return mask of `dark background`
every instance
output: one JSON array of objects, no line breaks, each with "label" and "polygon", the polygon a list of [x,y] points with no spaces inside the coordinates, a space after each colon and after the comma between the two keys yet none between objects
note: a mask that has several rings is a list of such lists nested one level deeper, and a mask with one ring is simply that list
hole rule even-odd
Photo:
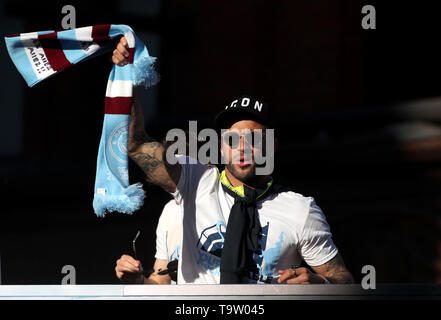
[{"label": "dark background", "polygon": [[[0,1],[1,36],[14,33],[61,29],[62,7],[69,3],[76,7],[76,27],[108,23],[130,25],[146,43],[151,55],[158,57],[156,68],[161,75],[160,84],[142,95],[147,131],[160,140],[171,127],[188,128],[188,120],[198,120],[198,129],[210,126],[213,115],[234,98],[245,93],[259,97],[271,104],[279,138],[275,178],[294,187],[301,194],[314,197],[326,215],[335,241],[356,281],[360,281],[362,265],[375,265],[378,282],[441,282],[441,122],[440,51],[437,47],[440,33],[439,10],[427,2],[335,0],[295,1],[225,1],[132,0],[32,2],[20,0]],[[157,187],[145,185],[147,196],[143,209],[132,215],[113,213],[97,219],[92,208],[96,158],[103,116],[105,88],[111,67],[109,55],[86,61],[29,89],[2,46],[0,50],[1,85],[0,148],[0,233],[1,279],[3,284],[59,284],[64,275],[60,272],[64,265],[74,265],[78,284],[119,284],[114,274],[115,262],[123,252],[131,254],[131,240],[140,229],[139,249],[145,269],[154,262],[156,224],[162,207],[171,197]],[[363,30],[361,9],[366,3],[376,7],[376,30]],[[138,182],[143,176],[131,165],[131,179]]]}]

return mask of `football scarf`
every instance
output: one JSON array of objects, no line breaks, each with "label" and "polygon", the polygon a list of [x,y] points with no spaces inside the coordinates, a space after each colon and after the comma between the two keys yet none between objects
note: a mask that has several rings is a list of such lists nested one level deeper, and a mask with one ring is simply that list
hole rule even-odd
[{"label": "football scarf", "polygon": [[127,39],[129,55],[128,62],[125,66],[113,65],[108,81],[105,98],[105,110],[102,134],[99,146],[96,173],[93,204],[94,212],[102,218],[107,212],[116,211],[124,213],[132,213],[142,206],[145,195],[141,183],[129,185],[127,142],[131,111],[133,86],[145,85],[145,89],[158,81],[158,77],[152,66],[156,59],[150,56],[146,47],[129,26],[108,24],[85,27],[62,31],[47,31],[17,34],[5,37],[6,45],[10,56],[16,67],[30,87],[51,76],[69,67],[93,57],[110,51],[115,48],[115,38],[123,36]]}]

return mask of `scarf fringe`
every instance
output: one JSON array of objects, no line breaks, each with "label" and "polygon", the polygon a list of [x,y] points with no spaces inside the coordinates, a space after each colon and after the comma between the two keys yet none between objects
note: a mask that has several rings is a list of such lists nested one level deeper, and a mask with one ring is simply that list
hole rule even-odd
[{"label": "scarf fringe", "polygon": [[157,58],[146,56],[137,60],[133,63],[132,76],[133,77],[132,81],[135,86],[142,86],[146,89],[153,86],[159,82],[159,77],[153,66]]},{"label": "scarf fringe", "polygon": [[127,214],[132,214],[136,211],[141,208],[144,202],[145,197],[145,193],[142,187],[142,183],[135,183],[125,188],[123,195],[105,195],[94,193],[93,206],[95,212],[98,217],[104,217],[107,212],[115,211]]}]

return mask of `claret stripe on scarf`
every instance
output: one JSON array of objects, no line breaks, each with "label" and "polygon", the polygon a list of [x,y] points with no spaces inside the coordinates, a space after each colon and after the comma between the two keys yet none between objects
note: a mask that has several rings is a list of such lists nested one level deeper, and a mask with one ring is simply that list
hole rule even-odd
[{"label": "claret stripe on scarf", "polygon": [[46,56],[46,57],[54,71],[60,71],[66,69],[72,65],[65,55],[57,36],[58,32],[56,32],[45,34],[38,35],[38,38]]}]

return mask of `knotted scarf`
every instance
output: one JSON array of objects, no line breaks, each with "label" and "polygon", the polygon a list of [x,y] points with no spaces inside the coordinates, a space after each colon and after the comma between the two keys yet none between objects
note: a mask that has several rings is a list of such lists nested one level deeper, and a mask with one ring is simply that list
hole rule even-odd
[{"label": "knotted scarf", "polygon": [[94,210],[97,215],[103,217],[106,212],[116,211],[124,213],[132,213],[141,207],[145,196],[141,183],[129,185],[127,142],[132,100],[132,87],[142,85],[146,88],[157,83],[158,78],[152,66],[155,61],[155,57],[150,57],[146,47],[129,26],[105,24],[60,31],[45,31],[10,35],[4,38],[10,56],[16,67],[30,87],[59,72],[78,63],[115,49],[114,39],[122,35],[127,39],[129,52],[128,63],[124,66],[113,65],[108,81],[105,99],[105,112],[102,133],[98,153],[93,205]]},{"label": "knotted scarf", "polygon": [[257,200],[262,200],[272,194],[277,193],[273,186],[273,179],[268,182],[265,189],[256,189],[250,188],[244,185],[239,187],[233,187],[227,178],[224,170],[221,174],[221,183],[224,190],[235,199],[234,203],[231,209],[227,225],[220,266],[220,284],[232,284],[241,283],[243,278],[250,268],[254,268],[253,261],[253,255],[258,248],[258,240],[261,229],[260,223],[256,206]]}]

